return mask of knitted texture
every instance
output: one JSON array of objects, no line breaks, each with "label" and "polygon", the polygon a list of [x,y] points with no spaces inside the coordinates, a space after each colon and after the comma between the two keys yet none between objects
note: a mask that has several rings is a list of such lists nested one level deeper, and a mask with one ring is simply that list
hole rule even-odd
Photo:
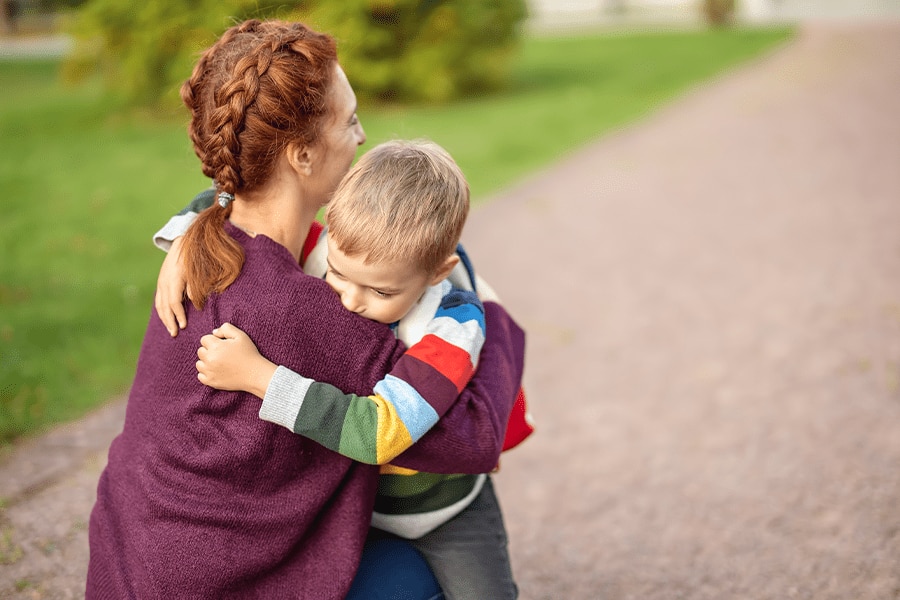
[{"label": "knitted texture", "polygon": [[[188,305],[188,327],[173,340],[154,314],[150,319],[132,387],[123,432],[111,445],[108,464],[102,475],[89,527],[91,554],[85,598],[342,598],[349,588],[367,531],[378,474],[376,467],[353,462],[305,438],[257,418],[259,401],[248,394],[213,390],[198,383],[194,364],[199,338],[227,320],[250,334],[263,354],[279,364],[358,394],[368,394],[404,351],[388,328],[346,312],[324,282],[304,274],[284,248],[262,235],[252,239],[229,225],[227,231],[245,247],[246,261],[240,277],[220,296],[213,295],[200,313]],[[439,472],[479,472],[498,458],[508,415],[521,374],[524,340],[521,331],[497,305],[485,307],[489,333],[481,362],[492,365],[490,382],[476,376],[439,424],[400,459],[415,468]]]}]

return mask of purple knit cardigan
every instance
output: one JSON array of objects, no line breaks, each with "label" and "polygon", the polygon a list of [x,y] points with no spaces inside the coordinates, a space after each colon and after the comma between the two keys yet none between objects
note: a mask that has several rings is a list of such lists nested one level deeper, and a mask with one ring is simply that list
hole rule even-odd
[{"label": "purple knit cardigan", "polygon": [[[263,235],[252,239],[228,224],[228,232],[244,246],[246,259],[241,275],[223,294],[211,297],[202,312],[189,307],[188,327],[172,340],[156,315],[151,315],[129,399],[123,432],[112,443],[89,523],[90,556],[86,600],[266,598],[343,599],[352,581],[368,528],[379,468],[354,462],[256,416],[261,401],[249,394],[213,390],[198,383],[194,366],[200,336],[227,321],[244,329],[271,361],[355,394],[367,394],[405,350],[386,327],[347,312],[324,281],[305,275],[285,248]],[[524,351],[524,334],[498,305],[487,304],[488,333],[477,376],[435,428],[395,462],[429,472],[485,472],[497,465],[508,416],[520,381]]]}]

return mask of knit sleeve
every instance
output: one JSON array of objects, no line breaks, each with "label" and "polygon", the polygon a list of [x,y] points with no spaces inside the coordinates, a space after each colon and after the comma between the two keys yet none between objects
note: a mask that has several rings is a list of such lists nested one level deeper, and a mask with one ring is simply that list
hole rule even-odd
[{"label": "knit sleeve", "polygon": [[436,312],[424,328],[424,335],[404,353],[386,376],[375,385],[373,394],[369,396],[347,394],[332,385],[306,378],[280,366],[268,387],[260,412],[260,418],[286,427],[354,460],[371,464],[386,464],[417,441],[434,426],[466,387],[476,370],[485,335],[484,308],[474,292],[452,289],[445,283],[448,292],[442,297]]}]

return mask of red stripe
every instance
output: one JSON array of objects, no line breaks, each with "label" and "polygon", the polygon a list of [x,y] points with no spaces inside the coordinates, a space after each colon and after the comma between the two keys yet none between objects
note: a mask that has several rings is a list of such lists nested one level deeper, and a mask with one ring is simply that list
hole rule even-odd
[{"label": "red stripe", "polygon": [[408,349],[406,353],[431,366],[452,382],[460,393],[467,384],[474,374],[471,359],[468,352],[448,342],[433,334],[428,334],[419,342]]},{"label": "red stripe", "polygon": [[527,412],[526,401],[524,390],[520,387],[516,400],[511,413],[504,441],[503,450],[505,451],[518,445],[533,433],[534,428],[528,421],[526,417]]},{"label": "red stripe", "polygon": [[316,245],[324,226],[317,221],[313,221],[310,230],[306,239],[302,250],[300,263],[303,264]]}]

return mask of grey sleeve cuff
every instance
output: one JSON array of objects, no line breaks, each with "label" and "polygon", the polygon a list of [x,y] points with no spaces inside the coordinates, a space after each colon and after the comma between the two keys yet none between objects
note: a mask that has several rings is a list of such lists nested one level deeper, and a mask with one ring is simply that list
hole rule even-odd
[{"label": "grey sleeve cuff", "polygon": [[154,234],[153,239],[154,245],[164,251],[169,252],[173,241],[184,234],[199,214],[192,212],[186,213],[174,216],[158,231]]},{"label": "grey sleeve cuff", "polygon": [[309,388],[314,381],[298,374],[283,366],[278,366],[269,383],[259,413],[260,419],[281,425],[293,431],[301,407]]}]

